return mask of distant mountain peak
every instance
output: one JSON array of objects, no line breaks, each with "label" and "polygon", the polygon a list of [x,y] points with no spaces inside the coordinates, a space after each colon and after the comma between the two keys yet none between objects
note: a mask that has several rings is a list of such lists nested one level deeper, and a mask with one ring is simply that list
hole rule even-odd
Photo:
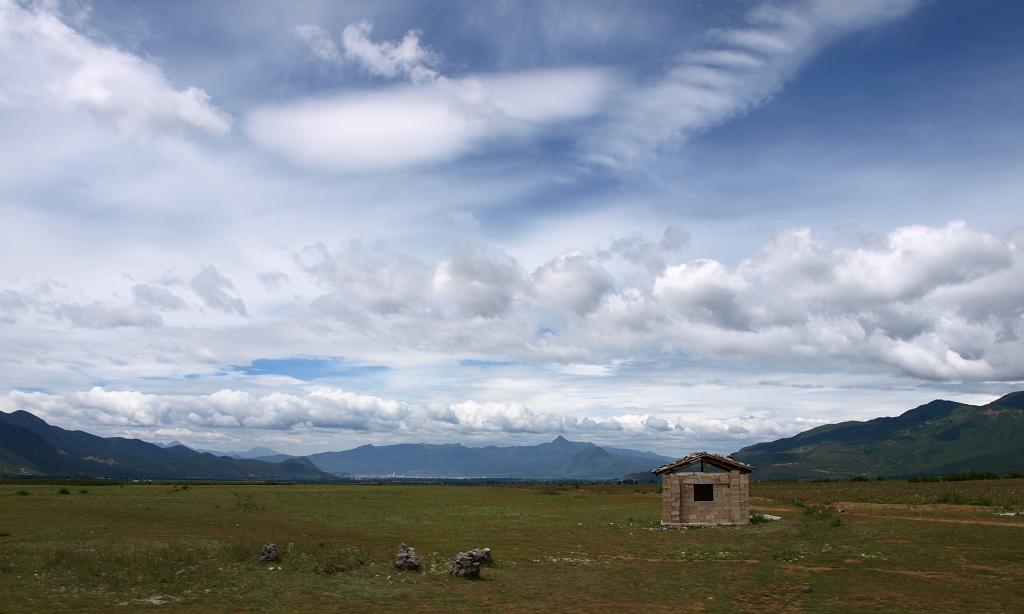
[{"label": "distant mountain peak", "polygon": [[560,435],[559,435],[550,443],[555,444],[560,444],[569,443],[569,439],[568,441],[564,436]]}]

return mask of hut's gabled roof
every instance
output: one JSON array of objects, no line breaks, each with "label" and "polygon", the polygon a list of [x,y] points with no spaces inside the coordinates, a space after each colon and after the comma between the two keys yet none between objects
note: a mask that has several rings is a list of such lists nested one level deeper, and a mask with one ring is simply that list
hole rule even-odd
[{"label": "hut's gabled roof", "polygon": [[670,473],[685,468],[698,462],[702,461],[725,470],[738,470],[743,473],[748,473],[753,470],[753,466],[736,460],[731,457],[712,453],[705,451],[699,451],[691,454],[666,465],[654,469],[652,473],[657,474]]}]

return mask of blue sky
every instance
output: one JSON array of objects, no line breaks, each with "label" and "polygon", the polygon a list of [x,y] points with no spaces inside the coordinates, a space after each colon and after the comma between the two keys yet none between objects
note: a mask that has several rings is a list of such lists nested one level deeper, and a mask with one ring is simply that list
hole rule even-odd
[{"label": "blue sky", "polygon": [[1024,384],[1024,143],[1024,49],[1018,40],[1024,12],[1018,2],[780,0],[760,2],[2,2],[0,18],[0,410],[27,409],[62,425],[215,449],[265,445],[296,453],[390,442],[532,443],[558,436],[681,454],[700,447],[728,451],[828,422],[891,415],[937,397],[982,403]]}]

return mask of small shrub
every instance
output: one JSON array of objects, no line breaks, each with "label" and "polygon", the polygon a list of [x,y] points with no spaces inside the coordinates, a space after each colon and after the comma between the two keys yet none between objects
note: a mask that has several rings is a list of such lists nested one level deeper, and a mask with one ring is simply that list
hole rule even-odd
[{"label": "small shrub", "polygon": [[26,496],[30,495],[29,491],[23,489],[19,489],[13,494],[21,496]]},{"label": "small shrub", "polygon": [[867,476],[863,475],[857,475],[852,477],[851,477],[849,481],[854,482],[864,482],[868,481],[868,480]]},{"label": "small shrub", "polygon": [[68,495],[72,494],[70,490],[66,488],[61,488],[58,490],[58,494],[64,495]]},{"label": "small shrub", "polygon": [[79,492],[79,494],[87,494],[90,492],[86,489],[80,489]]}]

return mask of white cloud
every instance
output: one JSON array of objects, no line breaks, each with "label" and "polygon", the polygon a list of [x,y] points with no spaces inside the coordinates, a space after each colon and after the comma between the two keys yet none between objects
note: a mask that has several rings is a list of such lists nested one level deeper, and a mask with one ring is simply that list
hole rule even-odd
[{"label": "white cloud", "polygon": [[69,321],[73,326],[87,328],[150,327],[161,326],[163,322],[161,316],[147,309],[130,306],[111,304],[98,301],[93,301],[86,303],[68,303],[60,305],[54,310],[54,314],[57,318]]},{"label": "white cloud", "polygon": [[[250,311],[229,280],[212,267],[203,268],[188,284],[208,310],[178,308],[173,297],[146,294],[149,284],[127,283],[116,293],[87,295],[66,286],[15,287],[3,292],[0,317],[19,326],[0,328],[8,352],[0,352],[0,360],[20,360],[28,344],[43,344],[33,351],[40,364],[90,370],[107,378],[133,370],[139,376],[202,371],[264,357],[343,355],[372,364],[419,364],[464,357],[552,366],[552,370],[596,377],[638,363],[687,359],[776,365],[794,370],[859,368],[935,381],[1016,381],[1024,377],[1018,356],[1024,347],[1024,311],[1020,284],[1024,260],[1016,244],[956,222],[940,227],[909,226],[896,229],[880,239],[851,247],[834,247],[819,241],[805,228],[784,232],[734,265],[662,250],[666,265],[654,275],[606,267],[608,249],[567,251],[529,273],[504,251],[482,243],[463,244],[433,261],[410,257],[378,243],[348,243],[332,250],[317,244],[276,265],[288,276],[290,294],[266,290],[255,273],[245,290],[263,298]],[[100,337],[100,328],[147,326],[146,338]],[[251,316],[245,321],[223,320],[222,314]],[[656,245],[640,237],[634,245]],[[59,322],[73,323],[69,332]]]},{"label": "white cloud", "polygon": [[333,306],[344,306],[347,310],[362,309],[381,314],[414,312],[425,306],[429,299],[431,270],[428,265],[408,256],[391,251],[382,242],[368,243],[355,241],[347,243],[333,254],[323,243],[305,247],[297,256],[298,265],[320,284],[330,289],[331,293],[320,298],[319,307],[330,311]]},{"label": "white cloud", "polygon": [[257,395],[229,388],[202,395],[164,395],[94,387],[89,390],[64,394],[12,391],[0,396],[0,411],[26,410],[59,425],[104,426],[142,437],[181,437],[204,440],[227,439],[222,430],[291,430],[324,429],[359,432],[392,432],[399,435],[433,436],[536,434],[550,436],[561,432],[577,438],[602,437],[614,432],[625,436],[678,439],[698,437],[738,441],[750,437],[770,437],[793,433],[804,425],[796,421],[786,424],[751,416],[705,418],[683,412],[667,416],[644,413],[630,413],[607,416],[574,416],[535,411],[522,403],[465,401],[447,404],[414,405],[370,395],[362,395],[335,388],[318,388],[303,394],[273,393]]},{"label": "white cloud", "polygon": [[137,305],[166,310],[176,310],[183,309],[186,305],[185,301],[180,297],[169,290],[160,287],[147,284],[137,284],[132,287],[132,291]]},{"label": "white cloud", "polygon": [[448,257],[439,263],[433,276],[433,287],[442,300],[454,304],[463,314],[488,318],[503,314],[510,309],[526,287],[527,279],[516,261],[503,252],[476,243],[460,246]]},{"label": "white cloud", "polygon": [[595,257],[579,252],[570,252],[561,255],[543,265],[534,273],[533,278],[539,302],[547,307],[562,311],[567,311],[583,315],[594,309],[606,294],[614,288],[615,280],[608,271],[604,269]]},{"label": "white cloud", "polygon": [[665,231],[661,239],[657,242],[649,241],[640,235],[618,238],[612,241],[608,248],[599,252],[600,256],[605,259],[618,258],[646,268],[650,271],[657,273],[664,269],[668,260],[676,259],[682,251],[686,249],[690,242],[689,233],[684,229],[670,225]]},{"label": "white cloud", "polygon": [[311,52],[319,60],[339,66],[345,62],[353,63],[371,75],[388,78],[404,78],[414,83],[426,83],[435,81],[441,76],[437,68],[442,59],[439,53],[421,44],[421,31],[409,30],[400,41],[386,41],[374,42],[371,38],[373,23],[365,19],[346,26],[340,35],[341,47],[337,45],[326,30],[314,24],[303,24],[294,29],[296,36],[308,45]]},{"label": "white cloud", "polygon": [[0,291],[0,324],[11,324],[15,322],[18,314],[26,310],[28,305],[24,297],[18,292],[7,289]]},{"label": "white cloud", "polygon": [[260,396],[237,390],[225,389],[206,395],[157,395],[128,390],[109,390],[94,386],[91,390],[63,395],[14,391],[0,398],[0,405],[6,410],[25,409],[49,419],[123,426],[180,426],[226,428],[287,429],[300,426],[357,430],[397,429],[408,414],[408,410],[402,403],[369,395],[360,395],[338,389],[318,389],[303,395],[272,393]]},{"label": "white cloud", "polygon": [[902,16],[917,5],[916,0],[866,0],[855,2],[840,0],[795,0],[790,2],[761,4],[749,11],[742,26],[711,31],[706,48],[684,53],[664,75],[633,90],[610,112],[606,124],[585,140],[584,152],[591,161],[614,167],[635,165],[664,144],[678,141],[744,113],[766,102],[806,63],[822,48],[845,34]]},{"label": "white cloud", "polygon": [[229,291],[234,293],[235,287],[231,280],[224,276],[212,265],[206,265],[190,281],[191,288],[204,302],[207,306],[227,313],[236,313],[242,316],[247,316],[245,305],[241,298],[230,296]]},{"label": "white cloud", "polygon": [[482,75],[458,79],[440,78],[428,83],[292,101],[281,105],[258,108],[249,114],[246,121],[248,134],[258,146],[281,155],[297,164],[321,170],[350,172],[395,169],[454,160],[502,138],[523,138],[538,133],[542,128],[591,116],[601,108],[601,103],[615,86],[615,78],[611,72],[593,67],[535,71],[501,75]]},{"label": "white cloud", "polygon": [[0,98],[0,108],[20,107],[34,111],[58,113],[73,110],[84,112],[99,122],[111,125],[124,135],[151,134],[186,128],[219,136],[227,134],[232,126],[230,117],[212,104],[206,91],[197,87],[175,88],[157,66],[139,57],[93,40],[76,31],[42,8],[26,8],[7,0],[0,2],[0,80],[4,85]]},{"label": "white cloud", "polygon": [[387,77],[405,76],[414,83],[422,83],[436,80],[439,74],[435,67],[440,62],[440,56],[435,52],[420,45],[420,32],[414,30],[407,32],[401,40],[396,42],[386,41],[376,43],[371,40],[372,24],[366,20],[345,26],[341,36],[346,59],[355,61],[372,74]]},{"label": "white cloud", "polygon": [[305,24],[296,27],[294,30],[297,37],[307,44],[314,56],[323,61],[333,64],[340,64],[342,61],[342,56],[337,46],[330,37],[329,33],[319,26],[312,24]]}]

